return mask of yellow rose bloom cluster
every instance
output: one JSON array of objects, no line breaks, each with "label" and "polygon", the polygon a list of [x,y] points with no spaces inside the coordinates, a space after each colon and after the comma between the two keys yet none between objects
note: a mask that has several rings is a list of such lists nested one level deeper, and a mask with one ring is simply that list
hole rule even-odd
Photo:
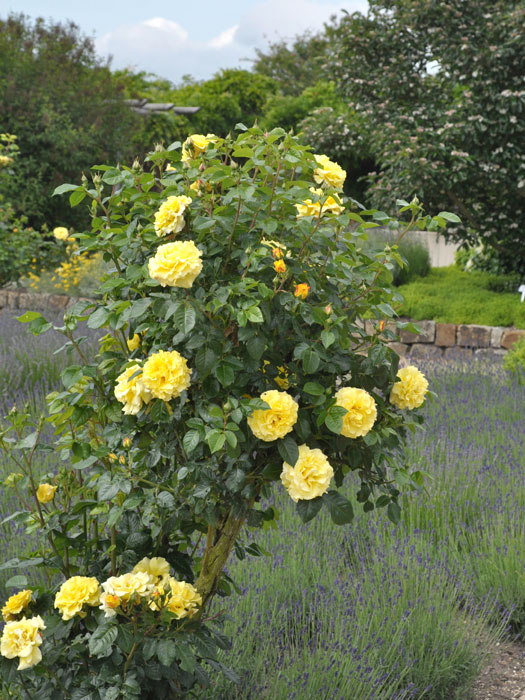
[{"label": "yellow rose bloom cluster", "polygon": [[95,606],[99,604],[101,590],[97,579],[93,577],[75,576],[64,582],[55,597],[54,606],[60,611],[63,620],[69,620],[77,614],[82,617],[86,614],[82,609],[84,605]]},{"label": "yellow rose bloom cluster", "polygon": [[334,472],[325,454],[318,448],[312,449],[304,444],[299,447],[299,456],[296,463],[292,468],[287,462],[283,463],[283,470],[281,474],[281,480],[293,501],[310,500],[323,495],[328,489]]},{"label": "yellow rose bloom cluster", "polygon": [[269,409],[256,409],[247,420],[249,426],[255,436],[260,439],[267,442],[279,439],[283,437],[291,431],[297,420],[298,412],[298,404],[288,393],[275,390],[270,390],[263,393],[260,398],[267,403],[270,407]]},{"label": "yellow rose bloom cluster", "polygon": [[44,482],[43,484],[40,484],[36,492],[38,501],[44,504],[49,502],[53,500],[57,487]]},{"label": "yellow rose bloom cluster", "polygon": [[346,172],[337,163],[333,162],[325,155],[315,155],[314,157],[320,167],[315,169],[313,175],[316,183],[338,189],[342,189],[346,176]]},{"label": "yellow rose bloom cluster", "polygon": [[168,561],[162,557],[156,557],[150,558],[146,557],[139,561],[132,570],[132,573],[145,573],[149,576],[152,583],[156,586],[162,586],[168,580],[170,568]]},{"label": "yellow rose bloom cluster", "polygon": [[165,608],[171,611],[179,619],[193,615],[198,606],[202,605],[202,598],[192,585],[183,581],[179,581],[171,576],[169,563],[162,557],[144,558],[137,563],[131,572],[117,577],[112,577],[102,584],[103,592],[100,598],[100,607],[108,618],[116,616],[119,608],[125,608],[144,599],[151,610],[158,611]]},{"label": "yellow rose bloom cluster", "polygon": [[176,351],[158,351],[150,356],[144,364],[142,376],[143,385],[152,397],[167,401],[177,397],[190,386],[191,371],[187,364],[187,360]]},{"label": "yellow rose bloom cluster", "polygon": [[[296,204],[295,206],[297,210],[297,218],[308,216],[312,216],[319,217],[326,213],[334,213],[335,215],[339,215],[344,211],[344,207],[339,199],[336,195],[325,197],[322,189],[310,188],[310,191],[315,195],[317,195],[317,200],[308,199],[303,201],[302,204]],[[322,203],[319,198],[323,199]]]},{"label": "yellow rose bloom cluster", "polygon": [[32,598],[32,590],[23,590],[18,593],[11,596],[4,605],[1,610],[4,621],[8,622],[16,619],[16,616],[26,609],[31,602]]},{"label": "yellow rose bloom cluster", "polygon": [[213,134],[207,134],[206,136],[199,134],[193,134],[187,138],[182,147],[182,154],[181,159],[184,164],[196,158],[205,151],[209,144],[215,141],[218,138]]},{"label": "yellow rose bloom cluster", "polygon": [[185,224],[184,213],[186,209],[193,200],[185,195],[179,196],[170,196],[161,205],[155,214],[155,229],[157,236],[161,237],[171,233],[178,233],[183,229]]},{"label": "yellow rose bloom cluster", "polygon": [[19,658],[18,670],[22,670],[33,667],[41,661],[42,655],[40,648],[39,648],[42,643],[42,636],[39,631],[46,629],[44,622],[40,616],[36,616],[29,619],[25,618],[18,620],[9,622],[5,625],[0,642],[0,651],[1,655],[8,659]]},{"label": "yellow rose bloom cluster", "polygon": [[175,614],[176,618],[180,619],[188,616],[192,617],[194,613],[202,603],[202,598],[193,585],[183,581],[179,581],[169,576],[168,583],[169,585],[167,599],[167,609]]},{"label": "yellow rose bloom cluster", "polygon": [[168,286],[186,288],[190,288],[202,269],[202,254],[193,241],[179,241],[164,244],[159,246],[155,254],[148,262],[148,269],[150,277],[164,287]]},{"label": "yellow rose bloom cluster", "polygon": [[0,169],[6,167],[12,163],[13,163],[13,159],[11,157],[4,155],[0,155]]},{"label": "yellow rose bloom cluster", "polygon": [[398,371],[397,376],[400,381],[396,382],[393,387],[390,394],[390,402],[398,408],[411,410],[419,407],[424,403],[427,390],[428,390],[428,382],[423,374],[414,366],[408,366]]},{"label": "yellow rose bloom cluster", "polygon": [[53,234],[56,239],[59,240],[63,241],[68,239],[69,237],[69,232],[67,228],[65,227],[55,227],[53,230]]},{"label": "yellow rose bloom cluster", "polygon": [[343,387],[335,395],[336,401],[336,405],[344,408],[348,411],[343,417],[343,422],[341,433],[344,437],[354,438],[361,437],[367,434],[373,426],[377,417],[377,410],[375,402],[371,395],[365,390],[353,387]]},{"label": "yellow rose bloom cluster", "polygon": [[117,613],[116,607],[129,603],[132,596],[139,598],[149,598],[154,588],[154,585],[149,575],[142,571],[134,573],[130,572],[117,577],[111,577],[102,584],[103,591],[100,596],[100,609],[105,612],[105,617],[114,617]]},{"label": "yellow rose bloom cluster", "polygon": [[132,377],[141,367],[136,363],[134,363],[123,371],[117,378],[114,394],[117,400],[124,404],[123,411],[126,415],[137,415],[144,403],[148,404],[152,397],[145,385],[143,381],[143,375],[139,373]]}]

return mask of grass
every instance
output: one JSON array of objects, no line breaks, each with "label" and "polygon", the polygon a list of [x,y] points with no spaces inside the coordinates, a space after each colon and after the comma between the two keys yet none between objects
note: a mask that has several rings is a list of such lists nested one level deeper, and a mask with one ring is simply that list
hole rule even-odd
[{"label": "grass", "polygon": [[[510,620],[513,631],[525,635],[525,560],[524,543],[525,479],[522,462],[525,445],[521,414],[525,396],[525,387],[512,383],[502,371],[481,365],[465,368],[437,364],[424,368],[438,397],[426,406],[426,427],[412,438],[407,453],[408,463],[430,473],[428,493],[405,498],[402,522],[396,527],[380,512],[364,515],[355,503],[357,516],[352,525],[336,529],[325,516],[302,525],[289,498],[277,486],[273,505],[281,512],[277,529],[247,531],[246,541],[256,540],[270,555],[242,562],[230,560],[228,572],[241,588],[242,595],[216,601],[216,611],[226,609],[230,616],[225,628],[234,645],[222,660],[240,673],[242,683],[235,685],[222,676],[214,678],[214,686],[198,696],[203,700],[345,699],[374,700],[467,700],[469,688],[490,648],[500,639]],[[27,394],[36,402],[59,380],[62,359],[55,355],[40,375],[32,365],[50,355],[57,341],[47,336],[27,341],[24,328],[16,329],[9,320],[0,315],[1,337],[9,335],[15,359],[3,347],[3,379],[21,402]],[[0,528],[0,535],[5,559],[21,553],[21,546],[32,546],[8,523]],[[0,520],[16,507],[9,489],[0,493]],[[0,462],[0,481],[10,469],[6,459]],[[56,468],[55,455],[41,468],[46,471]],[[13,403],[2,398],[4,411]]]},{"label": "grass", "polygon": [[427,276],[398,287],[404,298],[404,303],[398,311],[400,315],[409,317],[416,320],[433,320],[446,323],[487,325],[492,326],[514,326],[518,328],[525,328],[525,303],[521,303],[517,288],[515,292],[492,291],[498,287],[498,279],[492,274],[477,271],[473,272],[465,272],[454,266],[442,268],[434,268]]}]

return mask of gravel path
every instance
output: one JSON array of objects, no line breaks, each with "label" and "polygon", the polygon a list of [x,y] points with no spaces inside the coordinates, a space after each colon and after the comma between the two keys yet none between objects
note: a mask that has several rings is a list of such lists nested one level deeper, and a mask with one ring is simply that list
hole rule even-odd
[{"label": "gravel path", "polygon": [[525,700],[525,645],[509,642],[501,642],[497,647],[495,653],[488,661],[486,666],[474,685],[472,693],[472,700]]}]

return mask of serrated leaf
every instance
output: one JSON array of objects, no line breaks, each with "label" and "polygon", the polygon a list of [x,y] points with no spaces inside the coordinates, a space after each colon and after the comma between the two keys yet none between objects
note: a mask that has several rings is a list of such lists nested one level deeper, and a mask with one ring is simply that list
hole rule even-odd
[{"label": "serrated leaf", "polygon": [[391,502],[388,506],[387,511],[388,518],[395,524],[399,523],[401,515],[401,509],[399,505],[395,502]]},{"label": "serrated leaf", "polygon": [[320,357],[316,351],[308,347],[304,352],[301,359],[303,368],[306,374],[312,374],[316,372],[319,367],[320,363]]},{"label": "serrated leaf", "polygon": [[186,303],[178,308],[174,316],[174,320],[177,327],[185,336],[194,328],[196,321],[196,316],[194,308],[189,304]]},{"label": "serrated leaf", "polygon": [[332,331],[323,330],[321,333],[321,340],[325,348],[329,348],[335,341],[335,335]]},{"label": "serrated leaf", "polygon": [[26,588],[28,584],[27,576],[22,575],[16,575],[6,580],[8,581],[4,584],[5,588]]},{"label": "serrated leaf", "polygon": [[66,192],[78,189],[78,185],[77,185],[66,183],[63,184],[55,188],[52,195],[53,196],[62,194]]},{"label": "serrated leaf", "polygon": [[17,316],[17,320],[22,323],[27,323],[41,317],[41,315],[39,312],[31,311],[27,311],[22,315],[18,317]]},{"label": "serrated leaf", "polygon": [[320,396],[324,394],[325,390],[323,386],[316,382],[306,382],[303,388],[303,391],[311,395]]},{"label": "serrated leaf", "polygon": [[81,203],[84,199],[88,193],[83,188],[79,188],[71,193],[69,198],[70,206],[74,207]]},{"label": "serrated leaf", "polygon": [[91,655],[99,657],[108,656],[111,652],[111,648],[117,637],[118,633],[118,629],[116,625],[105,625],[103,624],[98,627],[89,639],[89,650]]},{"label": "serrated leaf", "polygon": [[343,416],[348,412],[343,407],[333,406],[329,411],[325,418],[324,422],[327,428],[332,432],[339,435],[343,424]]},{"label": "serrated leaf", "polygon": [[440,213],[436,216],[441,217],[450,222],[457,223],[461,223],[461,219],[455,214],[450,212],[444,211]]},{"label": "serrated leaf", "polygon": [[314,518],[318,513],[322,507],[323,503],[323,499],[320,497],[309,500],[299,500],[296,505],[297,511],[301,519],[304,523],[308,522]]},{"label": "serrated leaf", "polygon": [[195,366],[201,377],[208,375],[216,364],[217,358],[213,350],[209,347],[202,347],[197,352],[195,356]]},{"label": "serrated leaf", "polygon": [[332,520],[334,523],[340,525],[350,523],[353,519],[354,515],[352,505],[349,500],[336,491],[328,491],[322,498],[328,509]]},{"label": "serrated leaf", "polygon": [[89,317],[87,322],[87,326],[92,329],[96,329],[102,327],[106,322],[109,316],[109,313],[107,309],[103,307],[99,307],[99,308],[92,312]]},{"label": "serrated leaf", "polygon": [[216,430],[213,430],[207,435],[206,440],[212,454],[222,449],[225,443],[226,438],[224,433]]},{"label": "serrated leaf", "polygon": [[200,435],[198,431],[194,430],[190,430],[184,435],[183,440],[183,447],[185,451],[189,454],[195,450],[198,445],[200,441]]},{"label": "serrated leaf", "polygon": [[277,442],[277,446],[279,453],[283,459],[286,463],[293,467],[296,463],[299,456],[299,450],[297,445],[294,439],[290,436],[286,436]]},{"label": "serrated leaf", "polygon": [[177,658],[178,654],[177,647],[176,643],[172,640],[168,639],[161,639],[157,641],[156,654],[159,661],[162,665],[167,666],[171,666]]}]

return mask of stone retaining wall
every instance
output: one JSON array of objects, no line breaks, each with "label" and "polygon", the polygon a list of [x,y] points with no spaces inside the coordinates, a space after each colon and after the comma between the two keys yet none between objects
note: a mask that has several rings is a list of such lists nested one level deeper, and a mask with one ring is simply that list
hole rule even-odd
[{"label": "stone retaining wall", "polygon": [[[390,344],[401,357],[414,358],[446,358],[467,359],[474,356],[487,359],[500,360],[518,339],[525,336],[525,330],[510,328],[473,325],[442,323],[431,321],[417,321],[421,333],[417,334],[401,330],[400,341]],[[25,290],[12,290],[0,289],[0,310],[4,308],[15,311],[37,310],[57,313],[74,304],[78,299],[63,295],[30,293]],[[365,326],[369,333],[373,333],[376,322],[366,321]]]}]

